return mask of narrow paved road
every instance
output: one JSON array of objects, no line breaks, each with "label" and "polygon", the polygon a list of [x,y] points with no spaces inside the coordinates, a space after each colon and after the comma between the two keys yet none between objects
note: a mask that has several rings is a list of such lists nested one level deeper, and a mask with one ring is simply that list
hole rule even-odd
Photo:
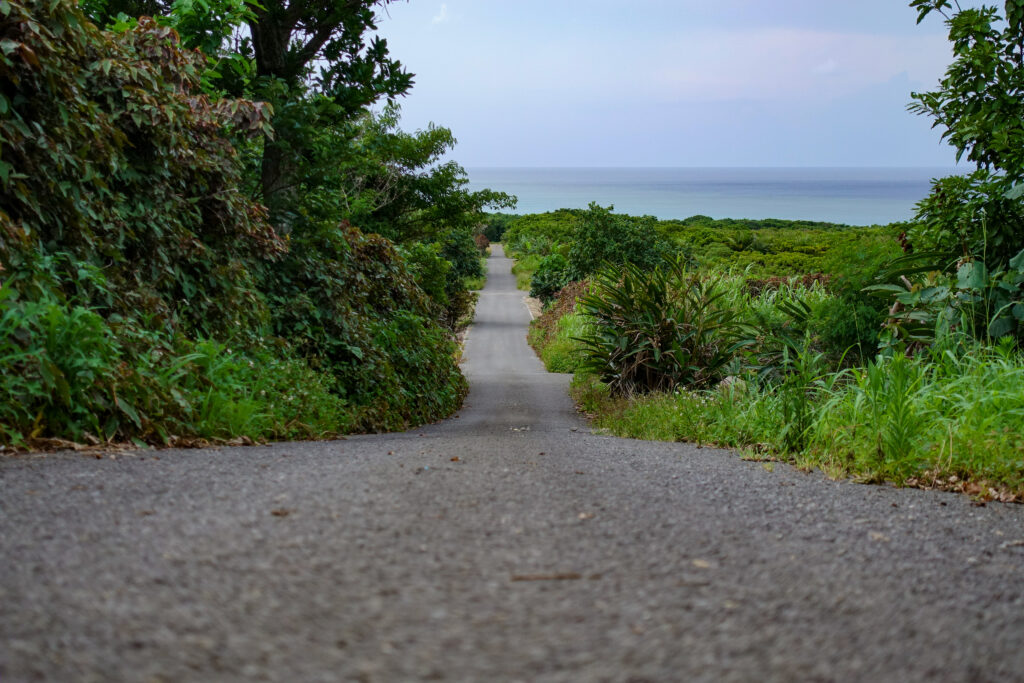
[{"label": "narrow paved road", "polygon": [[965,496],[835,482],[778,465],[773,472],[723,451],[593,436],[578,419],[565,393],[568,377],[546,374],[523,340],[529,315],[499,250],[467,344],[465,366],[473,391],[458,418],[405,434],[249,448],[146,452],[97,460],[73,454],[0,459],[0,681],[635,681],[1003,681],[1024,680],[1024,506],[973,506]]}]

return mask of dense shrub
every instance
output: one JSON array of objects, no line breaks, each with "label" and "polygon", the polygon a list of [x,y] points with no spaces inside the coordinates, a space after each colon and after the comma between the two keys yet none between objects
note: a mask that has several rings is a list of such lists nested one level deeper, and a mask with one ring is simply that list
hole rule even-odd
[{"label": "dense shrub", "polygon": [[507,231],[515,217],[514,215],[499,213],[491,213],[486,216],[483,228],[483,235],[491,242],[502,243],[505,232]]},{"label": "dense shrub", "polygon": [[147,331],[125,322],[112,323],[86,307],[64,303],[51,294],[34,301],[21,299],[7,284],[0,288],[0,396],[0,443],[24,444],[54,435],[79,441],[130,439],[163,444],[187,443],[189,439],[272,438],[311,438],[337,434],[351,429],[355,422],[348,404],[332,392],[328,374],[314,372],[302,360],[287,358],[268,348],[232,351],[222,343],[171,338],[165,331]]},{"label": "dense shrub", "polygon": [[[263,209],[239,191],[240,179],[235,150],[224,133],[261,134],[267,123],[266,108],[240,99],[212,102],[199,90],[203,56],[180,48],[175,33],[147,19],[120,35],[96,30],[71,2],[13,1],[0,20],[0,76],[3,86],[0,95],[0,263],[21,293],[48,288],[124,315],[143,315],[166,326],[210,334],[252,332],[267,315],[251,277],[250,261],[279,254],[283,247],[268,224]],[[102,269],[106,288],[80,289],[78,272],[84,268]]]},{"label": "dense shrub", "polygon": [[592,202],[588,210],[579,217],[568,253],[568,273],[571,280],[580,280],[595,272],[606,263],[620,264],[633,264],[642,268],[653,268],[672,253],[671,244],[657,232],[655,219],[651,217],[635,218],[611,213],[611,208],[606,209]]},{"label": "dense shrub", "polygon": [[431,405],[441,412],[428,413],[436,418],[456,408],[466,386],[454,364],[453,347],[444,341],[445,334],[434,321],[429,300],[417,284],[393,245],[382,237],[364,234],[350,225],[306,227],[291,242],[290,251],[283,259],[265,268],[264,283],[271,306],[271,324],[274,334],[290,341],[310,363],[335,375],[338,393],[364,413],[360,427],[389,427],[421,421]]},{"label": "dense shrub", "polygon": [[584,212],[577,209],[561,209],[553,212],[516,216],[502,237],[507,254],[517,257],[534,254],[547,255],[552,248],[571,243],[579,217]]},{"label": "dense shrub", "polygon": [[[435,248],[413,248],[420,286],[390,242],[318,215],[322,193],[293,209],[290,240],[280,240],[266,220],[266,211],[245,192],[237,149],[248,136],[268,133],[266,106],[242,100],[212,100],[202,91],[203,56],[181,49],[176,33],[147,18],[120,33],[97,30],[69,0],[44,3],[15,0],[0,7],[0,294],[0,442],[21,442],[38,437],[138,440],[178,444],[182,438],[291,438],[324,436],[345,431],[399,428],[441,418],[456,408],[465,390],[449,332],[437,323],[452,304],[451,262],[463,271],[479,271],[479,259],[468,227],[456,229]],[[466,299],[459,274],[460,307]]]},{"label": "dense shrub", "polygon": [[437,243],[430,243],[414,242],[407,245],[399,245],[398,249],[416,283],[439,308],[446,308],[449,302],[448,288],[449,276],[452,269],[452,263],[441,256],[441,245]]},{"label": "dense shrub", "polygon": [[537,269],[531,277],[529,295],[540,299],[545,303],[549,302],[558,292],[571,282],[569,275],[569,261],[559,253],[552,253],[541,260]]}]

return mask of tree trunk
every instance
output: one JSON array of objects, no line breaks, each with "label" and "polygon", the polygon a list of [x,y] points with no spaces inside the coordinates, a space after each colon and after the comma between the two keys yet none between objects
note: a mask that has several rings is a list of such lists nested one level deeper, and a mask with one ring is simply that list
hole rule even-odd
[{"label": "tree trunk", "polygon": [[[265,5],[266,9],[259,10],[255,19],[249,22],[253,43],[257,77],[284,81],[289,92],[294,88],[296,76],[288,66],[288,47],[294,24],[280,1],[269,0]],[[264,204],[268,207],[271,222],[280,234],[287,234],[290,230],[290,222],[284,210],[296,185],[294,156],[297,152],[288,137],[287,128],[282,126],[275,129],[275,138],[265,138],[261,167],[261,182]],[[275,110],[275,118],[282,108],[283,101],[270,101]]]}]

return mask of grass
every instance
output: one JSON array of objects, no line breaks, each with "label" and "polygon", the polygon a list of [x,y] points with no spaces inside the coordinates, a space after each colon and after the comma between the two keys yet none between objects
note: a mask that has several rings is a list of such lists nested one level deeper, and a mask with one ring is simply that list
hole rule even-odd
[{"label": "grass", "polygon": [[0,404],[0,444],[25,447],[57,435],[85,443],[112,440],[167,444],[200,440],[324,438],[350,430],[355,418],[353,409],[332,391],[332,378],[282,349],[233,350],[224,344],[206,340],[190,341],[124,322],[115,327],[92,310],[50,298],[35,302],[0,297],[0,394],[9,398]]},{"label": "grass", "polygon": [[586,411],[595,415],[595,425],[617,436],[655,440],[686,441],[745,449],[749,456],[782,458],[804,467],[818,467],[835,477],[853,477],[862,481],[955,488],[983,496],[1010,500],[1024,498],[1024,358],[1005,347],[986,349],[979,347],[960,355],[946,349],[915,358],[896,356],[829,376],[832,382],[796,389],[806,398],[808,410],[807,430],[796,449],[785,437],[793,422],[786,409],[793,387],[742,380],[715,389],[651,394],[615,400],[594,377],[576,376],[573,395]]},{"label": "grass", "polygon": [[520,257],[512,267],[512,273],[516,276],[517,288],[529,292],[532,275],[536,272],[543,257],[538,254],[527,254]]},{"label": "grass", "polygon": [[572,313],[559,318],[556,323],[553,337],[545,342],[541,341],[545,333],[542,328],[535,326],[531,327],[529,338],[530,343],[534,346],[546,368],[549,372],[562,373],[572,373],[578,369],[582,359],[580,353],[582,346],[578,339],[587,331],[587,319],[584,315],[577,313]]}]

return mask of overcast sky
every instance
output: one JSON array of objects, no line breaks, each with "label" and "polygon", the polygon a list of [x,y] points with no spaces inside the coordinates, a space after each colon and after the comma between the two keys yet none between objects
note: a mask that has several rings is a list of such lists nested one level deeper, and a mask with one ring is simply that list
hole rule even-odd
[{"label": "overcast sky", "polygon": [[378,24],[392,51],[416,76],[412,92],[402,100],[403,128],[415,131],[431,122],[451,128],[460,142],[452,157],[467,167],[496,166],[951,166],[954,151],[942,143],[930,120],[906,112],[910,91],[932,89],[952,58],[940,16],[915,26],[916,14],[904,0],[446,0],[415,0],[390,4]]}]

